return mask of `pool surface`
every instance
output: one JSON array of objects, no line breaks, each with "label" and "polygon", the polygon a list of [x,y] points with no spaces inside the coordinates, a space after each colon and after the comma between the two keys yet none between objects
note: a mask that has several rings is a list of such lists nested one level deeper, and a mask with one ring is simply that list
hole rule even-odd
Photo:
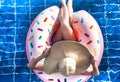
[{"label": "pool surface", "polygon": [[[30,25],[34,18],[43,10],[51,6],[55,5],[60,6],[60,0],[0,0],[0,82],[42,82],[33,72],[32,70],[28,69],[26,65],[27,65],[28,61],[26,56],[25,43],[27,32]],[[87,82],[120,82],[120,0],[73,0],[73,5],[74,11],[77,11],[83,9],[89,12],[96,20],[100,26],[101,29],[103,34],[105,47],[102,60],[99,67],[100,73],[100,75],[95,77],[90,78]]]}]

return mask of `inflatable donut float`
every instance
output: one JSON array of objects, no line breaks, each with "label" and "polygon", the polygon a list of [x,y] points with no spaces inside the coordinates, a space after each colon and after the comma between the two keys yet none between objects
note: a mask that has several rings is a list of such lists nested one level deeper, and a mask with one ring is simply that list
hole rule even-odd
[{"label": "inflatable donut float", "polygon": [[[40,56],[43,51],[46,47],[51,45],[51,41],[52,37],[59,26],[58,20],[59,8],[57,6],[53,6],[51,7],[46,9],[39,14],[33,21],[28,31],[26,41],[26,51],[28,60],[30,61],[34,58]],[[76,36],[78,42],[83,45],[94,55],[97,62],[98,67],[99,65],[102,57],[103,51],[103,47],[104,47],[103,43],[103,39],[101,31],[99,27],[99,26],[95,20],[90,14],[83,10],[81,10],[79,11],[74,13],[73,22],[72,24],[74,32]],[[33,70],[34,72],[39,78],[45,82],[83,82],[88,80],[91,76],[85,75],[74,75],[67,77],[66,77],[59,73],[50,74],[50,75],[47,74],[43,71],[37,70]],[[44,63],[44,59],[42,60],[38,61],[42,64]]]}]

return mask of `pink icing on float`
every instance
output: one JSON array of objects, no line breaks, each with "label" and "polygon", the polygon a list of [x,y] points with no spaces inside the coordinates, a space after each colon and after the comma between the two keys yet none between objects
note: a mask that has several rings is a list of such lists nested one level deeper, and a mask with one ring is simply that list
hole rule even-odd
[{"label": "pink icing on float", "polygon": [[[35,18],[30,27],[27,34],[26,43],[26,49],[27,57],[29,61],[36,57],[40,56],[43,51],[44,50],[46,46],[50,45],[52,37],[59,26],[58,20],[59,8],[57,6],[53,6],[53,7],[48,8],[43,11]],[[104,47],[103,43],[103,39],[101,31],[99,27],[99,26],[95,20],[90,14],[83,10],[81,10],[79,11],[74,13],[73,23],[72,24],[74,32],[76,36],[78,43],[79,41],[81,45],[82,44],[94,55],[96,60],[97,60],[97,65],[99,65],[102,57],[103,51],[103,47]],[[43,71],[33,70],[38,77],[42,80],[46,82],[52,81],[53,82],[83,82],[89,79],[92,76],[82,75],[74,75],[67,77],[62,76],[60,73],[57,73],[49,75],[47,74]],[[44,61],[44,59],[40,61],[41,63],[42,65]]]}]

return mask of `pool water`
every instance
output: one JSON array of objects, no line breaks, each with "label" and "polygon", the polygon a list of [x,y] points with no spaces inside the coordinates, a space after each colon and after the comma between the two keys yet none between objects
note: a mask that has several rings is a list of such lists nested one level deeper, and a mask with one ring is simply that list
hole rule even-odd
[{"label": "pool water", "polygon": [[[42,82],[33,72],[32,70],[28,69],[26,65],[27,65],[28,61],[26,55],[25,45],[25,41],[28,29],[31,23],[36,16],[43,10],[51,6],[56,5],[60,7],[60,0],[0,0],[0,82]],[[83,9],[89,12],[96,20],[100,26],[101,29],[103,34],[105,47],[102,60],[99,67],[100,73],[100,75],[95,77],[90,78],[87,82],[119,82],[120,80],[120,0],[73,0],[73,5],[74,11],[77,11]]]}]

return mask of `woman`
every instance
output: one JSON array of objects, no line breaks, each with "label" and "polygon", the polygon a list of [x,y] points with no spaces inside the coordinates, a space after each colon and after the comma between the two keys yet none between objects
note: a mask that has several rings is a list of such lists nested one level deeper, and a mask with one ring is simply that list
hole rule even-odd
[{"label": "woman", "polygon": [[[69,0],[66,6],[66,2],[65,0],[61,0],[62,7],[61,8],[59,14],[59,18],[60,26],[56,32],[53,38],[53,42],[56,43],[52,45],[54,45],[54,47],[48,48],[47,48],[43,51],[42,55],[37,58],[34,59],[30,61],[30,63],[28,65],[29,68],[40,70],[44,70],[43,67],[44,66],[40,63],[39,62],[41,59],[46,58],[52,56],[51,53],[51,52],[55,52],[53,50],[55,46],[57,47],[55,48],[59,47],[56,45],[59,44],[61,45],[61,43],[65,44],[63,43],[65,42],[60,42],[58,41],[65,40],[75,41],[76,39],[71,25],[72,21],[73,11],[72,4],[72,0]],[[69,58],[64,58],[63,56],[59,63],[56,63],[56,67],[58,64],[58,67],[54,68],[55,70],[58,69],[63,75],[67,76],[72,74],[76,74],[75,72],[76,68],[75,64],[76,65],[82,62],[80,62],[76,64],[76,61],[78,60],[73,59],[72,56]],[[94,75],[98,75],[99,73],[98,69],[96,65],[96,63],[94,57],[95,56],[92,56],[86,48],[82,47],[82,45],[78,45],[81,46],[81,49],[87,50],[83,53],[87,53],[90,55],[88,55],[90,60],[90,64],[92,64],[93,70],[91,71],[87,71],[87,70],[83,73],[81,74]],[[59,48],[62,48],[63,46],[67,48],[66,49],[70,47],[71,46],[67,47],[63,45]],[[55,56],[57,57],[58,56],[59,58],[60,54],[57,55],[57,54]],[[67,61],[68,63],[70,62],[72,63],[68,65],[70,66],[68,66]],[[64,70],[64,69],[67,65],[68,67],[66,67],[68,68]],[[61,52],[60,53],[64,51],[57,51],[59,52],[57,53]],[[75,43],[71,42],[69,43],[73,44]],[[49,72],[47,73],[51,73],[53,72]],[[50,70],[49,68],[48,72]],[[61,50],[63,49],[58,49]],[[82,72],[78,73],[79,74]],[[76,44],[78,44],[77,42]]]},{"label": "woman", "polygon": [[73,30],[71,25],[72,23],[73,11],[72,4],[72,0],[69,0],[67,5],[66,6],[66,1],[65,0],[61,0],[61,2],[62,6],[60,10],[59,17],[60,26],[56,33],[55,34],[53,40],[53,42],[56,42],[62,40],[76,40]]}]

